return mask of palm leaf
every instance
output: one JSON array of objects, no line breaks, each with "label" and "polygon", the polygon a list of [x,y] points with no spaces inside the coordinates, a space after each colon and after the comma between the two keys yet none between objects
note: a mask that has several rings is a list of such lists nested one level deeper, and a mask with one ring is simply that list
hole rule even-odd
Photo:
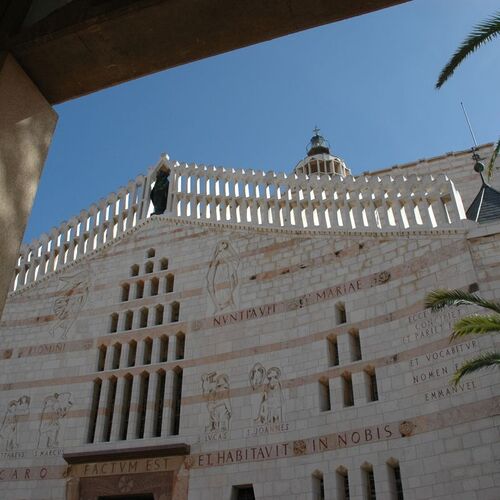
[{"label": "palm leaf", "polygon": [[466,362],[459,367],[453,376],[452,381],[454,385],[458,384],[459,382],[464,376],[479,370],[492,366],[500,366],[500,352],[488,352],[480,355]]},{"label": "palm leaf", "polygon": [[451,340],[468,335],[485,334],[500,331],[500,314],[494,314],[492,315],[477,315],[467,316],[457,321],[454,325]]},{"label": "palm leaf", "polygon": [[471,34],[465,39],[441,72],[435,87],[439,89],[449,77],[453,74],[455,70],[462,62],[468,56],[481,46],[500,34],[500,12],[497,12],[490,18],[475,26]]},{"label": "palm leaf", "polygon": [[500,304],[484,299],[474,294],[460,290],[455,290],[437,289],[426,295],[425,302],[425,307],[430,308],[434,311],[441,309],[444,307],[454,305],[474,305],[489,309],[500,314]]},{"label": "palm leaf", "polygon": [[499,139],[496,145],[489,162],[488,164],[487,171],[487,176],[488,180],[490,180],[493,174],[493,172],[494,164],[498,155],[500,151],[500,139]]}]

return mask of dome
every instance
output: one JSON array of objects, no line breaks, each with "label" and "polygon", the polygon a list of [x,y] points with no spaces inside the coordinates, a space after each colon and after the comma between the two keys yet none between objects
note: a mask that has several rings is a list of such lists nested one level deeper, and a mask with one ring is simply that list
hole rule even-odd
[{"label": "dome", "polygon": [[308,155],[296,165],[293,172],[298,175],[314,176],[331,175],[345,176],[350,175],[350,171],[347,167],[342,159],[331,154],[329,142],[321,135],[318,127],[314,127],[313,134],[306,149]]}]

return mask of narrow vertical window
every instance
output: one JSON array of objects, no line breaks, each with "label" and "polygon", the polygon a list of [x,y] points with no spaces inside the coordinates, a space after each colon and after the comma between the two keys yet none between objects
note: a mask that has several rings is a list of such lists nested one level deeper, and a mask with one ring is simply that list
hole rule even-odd
[{"label": "narrow vertical window", "polygon": [[147,261],[145,265],[145,274],[149,274],[153,272],[154,265],[152,261]]},{"label": "narrow vertical window", "polygon": [[166,258],[162,258],[160,261],[160,270],[167,270],[168,268],[168,259]]},{"label": "narrow vertical window", "polygon": [[329,337],[327,338],[328,360],[328,365],[331,366],[337,366],[339,363],[339,356],[337,338],[335,337]]},{"label": "narrow vertical window", "polygon": [[355,361],[363,359],[362,358],[361,346],[359,332],[356,330],[351,330],[349,333],[350,337],[351,359],[351,361]]},{"label": "narrow vertical window", "polygon": [[129,299],[130,287],[129,283],[125,283],[121,285],[121,300],[122,302],[130,300]]},{"label": "narrow vertical window", "polygon": [[151,363],[152,353],[152,343],[153,345],[152,339],[148,337],[144,341],[144,346],[143,365],[147,365]]},{"label": "narrow vertical window", "polygon": [[347,322],[347,320],[345,304],[341,302],[340,302],[335,305],[335,316],[336,324],[343,324]]},{"label": "narrow vertical window", "polygon": [[316,500],[324,500],[325,498],[324,480],[323,475],[321,472],[318,471],[313,474],[312,478],[313,486],[313,499]]},{"label": "narrow vertical window", "polygon": [[106,403],[106,411],[104,424],[104,428],[103,441],[107,442],[110,441],[112,422],[113,418],[116,395],[117,380],[116,377],[111,377],[109,381],[109,388],[108,395]]},{"label": "narrow vertical window", "polygon": [[168,293],[173,292],[174,288],[174,275],[172,274],[168,274],[166,277],[165,293]]},{"label": "narrow vertical window", "polygon": [[184,359],[185,345],[185,337],[184,333],[180,332],[176,334],[176,354],[175,359],[180,360],[180,359]]},{"label": "narrow vertical window", "polygon": [[155,296],[158,295],[159,289],[159,279],[155,277],[151,279],[151,283],[150,294],[151,296]]},{"label": "narrow vertical window", "polygon": [[376,500],[376,496],[375,483],[373,468],[371,464],[367,464],[365,463],[362,467],[363,480],[364,500]]},{"label": "narrow vertical window", "polygon": [[102,383],[101,379],[95,379],[93,383],[92,394],[91,409],[89,418],[89,422],[87,438],[87,443],[93,443],[94,441],[96,425],[99,402],[101,391]]},{"label": "narrow vertical window", "polygon": [[130,272],[130,276],[133,277],[138,276],[139,274],[139,266],[136,264],[135,264],[131,266]]},{"label": "narrow vertical window", "polygon": [[122,414],[121,423],[119,434],[119,440],[125,440],[127,436],[128,425],[129,419],[131,399],[133,382],[133,377],[129,374],[125,375],[125,380],[123,390]]},{"label": "narrow vertical window", "polygon": [[168,348],[169,340],[168,336],[164,335],[163,335],[160,340],[160,356],[159,361],[162,362],[166,362],[168,357]]},{"label": "narrow vertical window", "polygon": [[153,248],[149,249],[146,253],[146,258],[150,259],[151,258],[155,257],[155,250],[156,249]]},{"label": "narrow vertical window", "polygon": [[139,397],[138,404],[138,417],[137,424],[136,437],[140,439],[144,437],[145,420],[146,416],[147,398],[149,383],[149,375],[146,371],[145,373],[141,374],[140,379]]},{"label": "narrow vertical window", "polygon": [[336,470],[336,476],[337,496],[339,500],[350,500],[350,493],[348,473],[347,469],[341,466]]},{"label": "narrow vertical window", "polygon": [[392,496],[391,497],[395,500],[404,500],[403,490],[402,483],[400,467],[398,460],[390,459],[387,463],[389,470],[389,474],[390,488]]},{"label": "narrow vertical window", "polygon": [[140,328],[144,328],[147,327],[148,321],[148,308],[144,307],[145,308],[141,308],[140,313]]},{"label": "narrow vertical window", "polygon": [[140,299],[143,298],[144,294],[144,282],[141,280],[140,280],[136,282],[136,299]]},{"label": "narrow vertical window", "polygon": [[354,405],[354,401],[353,388],[352,381],[350,373],[345,372],[341,377],[342,383],[343,397],[344,407],[349,407]]},{"label": "narrow vertical window", "polygon": [[155,400],[155,413],[154,422],[153,437],[160,437],[161,435],[163,415],[165,386],[166,376],[165,371],[162,370],[158,371],[158,375],[157,390]]},{"label": "narrow vertical window", "polygon": [[330,393],[329,380],[327,379],[320,379],[319,382],[319,401],[320,411],[331,411],[331,406]]},{"label": "narrow vertical window", "polygon": [[164,309],[163,305],[157,305],[155,309],[155,325],[158,326],[163,324],[164,313]]},{"label": "narrow vertical window", "polygon": [[181,402],[182,394],[182,385],[183,373],[181,368],[177,367],[174,371],[173,387],[172,400],[172,410],[171,435],[179,435],[180,421]]},{"label": "narrow vertical window", "polygon": [[118,314],[116,313],[112,313],[110,317],[110,330],[109,328],[110,333],[116,333],[118,328]]},{"label": "narrow vertical window", "polygon": [[101,345],[98,350],[97,371],[103,371],[105,367],[105,363],[107,348],[105,345]]},{"label": "narrow vertical window", "polygon": [[135,365],[136,359],[137,345],[136,341],[132,340],[129,344],[129,349],[127,366],[129,367],[133,367]]},{"label": "narrow vertical window", "polygon": [[368,398],[370,402],[377,401],[379,400],[377,382],[375,370],[371,369],[371,370],[367,371],[368,391]]},{"label": "narrow vertical window", "polygon": [[179,321],[180,305],[178,302],[173,302],[171,305],[171,322],[177,322]]},{"label": "narrow vertical window", "polygon": [[125,312],[125,316],[124,329],[125,331],[130,330],[132,329],[133,319],[133,312],[129,310]]},{"label": "narrow vertical window", "polygon": [[112,369],[118,369],[120,364],[121,352],[121,345],[120,343],[116,343],[113,347],[114,351],[113,352]]}]

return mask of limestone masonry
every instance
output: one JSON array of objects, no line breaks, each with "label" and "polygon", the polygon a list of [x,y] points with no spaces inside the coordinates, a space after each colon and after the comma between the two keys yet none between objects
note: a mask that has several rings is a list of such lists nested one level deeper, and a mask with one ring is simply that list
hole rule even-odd
[{"label": "limestone masonry", "polygon": [[[1,324],[0,498],[7,500],[147,500],[242,500],[247,499],[336,500],[498,500],[500,496],[500,373],[486,370],[464,378],[456,387],[449,380],[460,363],[499,344],[498,336],[478,336],[450,344],[449,337],[455,320],[475,310],[464,306],[433,313],[422,305],[426,293],[436,288],[461,288],[497,301],[500,296],[500,217],[481,224],[466,219],[466,212],[482,185],[469,150],[353,177],[342,159],[333,156],[316,130],[307,155],[291,174],[184,164],[163,157],[147,173],[21,249]],[[165,213],[153,216],[161,180],[169,174]],[[479,147],[479,156],[489,159],[492,144]],[[498,171],[491,188],[500,187]]]}]

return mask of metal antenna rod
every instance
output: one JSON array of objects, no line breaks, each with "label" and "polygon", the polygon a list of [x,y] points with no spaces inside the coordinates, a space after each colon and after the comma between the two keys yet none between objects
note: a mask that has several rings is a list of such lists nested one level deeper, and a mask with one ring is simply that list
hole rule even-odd
[{"label": "metal antenna rod", "polygon": [[461,106],[467,122],[469,130],[473,140],[474,145],[474,149],[476,149],[479,147],[478,146],[472,127],[468,116],[464,106],[463,102],[461,102]]}]

